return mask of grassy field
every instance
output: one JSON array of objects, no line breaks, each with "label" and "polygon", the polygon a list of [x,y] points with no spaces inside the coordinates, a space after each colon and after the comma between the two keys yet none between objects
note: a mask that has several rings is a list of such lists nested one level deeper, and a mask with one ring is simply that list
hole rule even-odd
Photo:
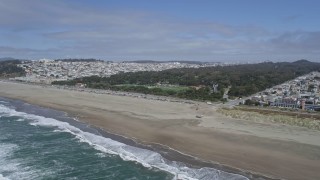
[{"label": "grassy field", "polygon": [[166,91],[173,91],[178,92],[185,91],[189,89],[189,87],[183,86],[148,86],[148,88],[159,88]]},{"label": "grassy field", "polygon": [[244,119],[250,121],[261,123],[275,123],[284,124],[303,127],[310,128],[308,129],[320,130],[320,120],[316,118],[306,117],[302,117],[290,115],[283,114],[275,112],[263,113],[251,111],[244,110],[240,108],[235,108],[231,109],[225,108],[221,108],[217,110],[218,112],[227,116],[237,119]]},{"label": "grassy field", "polygon": [[143,85],[127,84],[120,84],[118,85],[114,85],[117,86],[123,86],[121,87],[126,86],[126,87],[139,86],[143,86],[149,88],[149,89],[158,88],[165,91],[169,91],[180,92],[188,90],[191,87],[183,86],[151,86]]}]

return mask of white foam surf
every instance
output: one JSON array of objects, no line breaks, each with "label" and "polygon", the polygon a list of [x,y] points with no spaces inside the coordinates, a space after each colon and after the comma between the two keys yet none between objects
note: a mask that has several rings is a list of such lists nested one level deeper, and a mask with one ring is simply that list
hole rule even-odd
[{"label": "white foam surf", "polygon": [[35,172],[31,171],[28,167],[21,167],[21,164],[19,159],[11,159],[12,154],[15,150],[19,148],[17,145],[13,144],[5,143],[1,143],[0,146],[0,180],[28,179],[32,179],[36,176],[34,176]]},{"label": "white foam surf", "polygon": [[11,180],[5,177],[1,174],[0,175],[0,180]]},{"label": "white foam surf", "polygon": [[11,153],[17,146],[13,144],[7,144],[1,143],[0,145],[0,180],[9,180],[9,178],[4,176],[4,175],[3,174],[13,172],[13,171],[17,170],[17,164],[9,162],[8,162],[7,158],[11,155]]},{"label": "white foam surf", "polygon": [[9,103],[5,101],[1,101],[0,99],[0,103],[7,104]]},{"label": "white foam surf", "polygon": [[83,131],[78,128],[73,126],[66,122],[59,121],[55,119],[36,115],[32,114],[28,114],[23,112],[19,112],[15,110],[2,105],[0,105],[0,111],[2,115],[9,116],[17,116],[27,120],[31,125],[37,126],[41,126],[54,127],[54,131],[61,131],[70,133],[74,135],[79,141],[84,142],[89,144],[96,149],[102,152],[115,155],[119,155],[123,160],[128,161],[132,161],[137,162],[148,168],[155,168],[172,173],[175,177],[175,179],[184,179],[189,180],[198,179],[207,180],[224,179],[228,180],[243,179],[247,179],[245,176],[229,173],[212,168],[208,168],[204,167],[199,169],[186,167],[183,163],[179,163],[174,161],[169,161],[163,158],[159,153],[148,150],[135,147],[127,145],[123,143],[115,141],[111,139],[91,133]]},{"label": "white foam surf", "polygon": [[[9,143],[6,142],[1,140],[7,140],[6,134],[1,134],[1,131],[0,133],[0,180],[14,180],[18,179],[21,180],[38,179],[48,172],[47,170],[34,168],[27,165],[28,163],[31,159],[27,157],[21,158],[16,158],[14,153],[20,149],[20,148],[17,144]],[[1,111],[0,109],[0,113],[2,113]]]}]

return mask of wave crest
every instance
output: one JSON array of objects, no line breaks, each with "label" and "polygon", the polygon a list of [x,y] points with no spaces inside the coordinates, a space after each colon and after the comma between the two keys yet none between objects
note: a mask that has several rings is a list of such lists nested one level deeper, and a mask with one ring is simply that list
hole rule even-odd
[{"label": "wave crest", "polygon": [[123,143],[115,141],[109,138],[83,131],[76,127],[69,124],[69,123],[60,121],[52,118],[48,118],[32,114],[28,114],[23,112],[19,112],[13,109],[7,107],[3,105],[0,105],[0,114],[7,116],[17,116],[27,120],[29,124],[34,126],[38,126],[55,127],[54,131],[58,131],[67,132],[73,134],[79,141],[87,143],[96,149],[102,152],[115,155],[119,155],[123,160],[128,161],[134,161],[139,163],[148,168],[156,168],[173,174],[176,179],[186,179],[190,180],[195,179],[210,180],[217,179],[236,180],[249,179],[244,176],[225,172],[220,170],[205,167],[199,169],[187,167],[183,163],[179,163],[174,161],[169,161],[163,158],[159,153],[149,150],[135,147],[127,145]]}]

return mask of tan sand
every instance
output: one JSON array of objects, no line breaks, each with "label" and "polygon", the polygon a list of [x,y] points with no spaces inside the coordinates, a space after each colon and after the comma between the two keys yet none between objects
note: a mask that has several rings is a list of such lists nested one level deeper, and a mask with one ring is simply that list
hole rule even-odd
[{"label": "tan sand", "polygon": [[[304,128],[239,120],[228,118],[216,112],[215,107],[200,103],[196,105],[170,102],[166,102],[128,97],[63,90],[52,88],[45,88],[38,86],[4,82],[0,82],[0,96],[23,100],[27,102],[64,111],[78,117],[82,121],[101,127],[110,132],[130,137],[145,143],[161,143],[184,153],[192,155],[204,160],[216,162],[241,169],[266,175],[277,178],[292,179],[320,179],[320,132]],[[201,119],[194,117],[197,115],[204,115]]]}]

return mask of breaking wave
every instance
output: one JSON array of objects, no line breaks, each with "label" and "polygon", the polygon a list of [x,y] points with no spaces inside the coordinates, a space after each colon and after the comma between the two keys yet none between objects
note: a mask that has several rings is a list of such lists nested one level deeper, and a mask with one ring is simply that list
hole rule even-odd
[{"label": "breaking wave", "polygon": [[[89,144],[94,148],[102,152],[106,153],[120,156],[123,160],[128,161],[132,161],[137,162],[148,168],[156,168],[173,174],[175,178],[193,180],[191,179],[212,180],[216,179],[229,180],[236,180],[249,179],[241,175],[229,173],[219,170],[205,167],[197,169],[188,167],[184,164],[179,162],[171,161],[165,159],[158,153],[150,150],[134,147],[111,139],[106,137],[83,131],[76,127],[69,124],[69,123],[60,121],[52,118],[48,118],[41,116],[30,114],[23,112],[19,112],[14,109],[7,107],[3,105],[0,105],[0,111],[2,115],[7,117],[14,116],[19,117],[19,121],[25,120],[31,125],[35,126],[39,126],[54,127],[54,131],[67,132],[73,134],[80,142],[84,142]],[[4,150],[1,146],[0,159],[2,154],[3,156]],[[5,179],[0,173],[0,180]],[[14,148],[13,146],[8,148]]]}]

